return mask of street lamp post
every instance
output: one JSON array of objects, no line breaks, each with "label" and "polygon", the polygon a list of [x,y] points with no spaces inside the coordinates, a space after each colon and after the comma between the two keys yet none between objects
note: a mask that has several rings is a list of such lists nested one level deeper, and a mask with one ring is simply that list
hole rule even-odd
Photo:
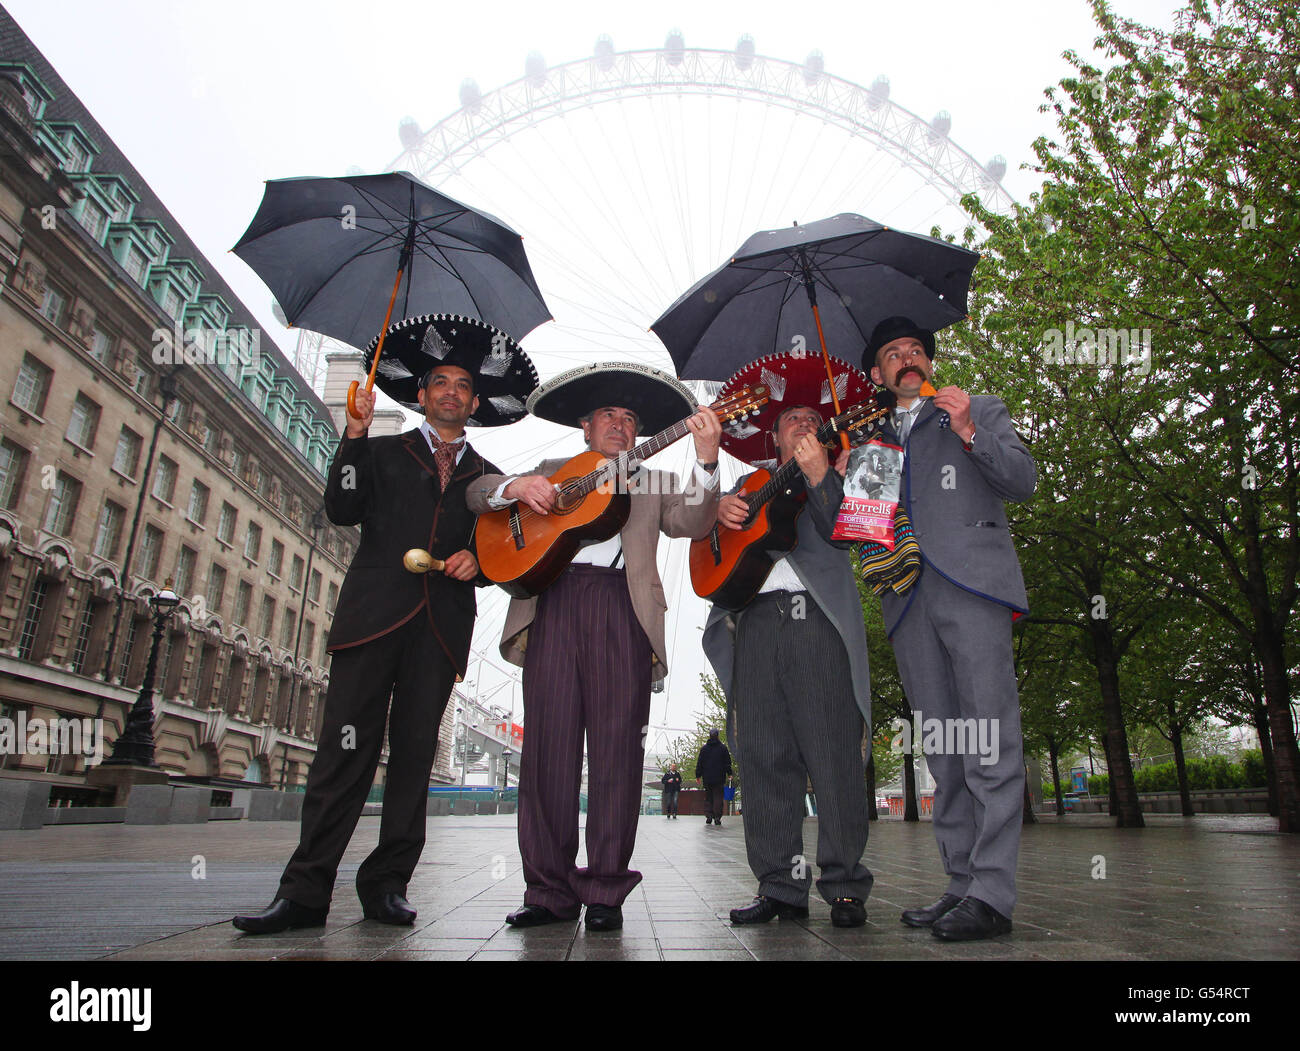
[{"label": "street lamp post", "polygon": [[129,714],[123,731],[115,743],[112,754],[102,765],[124,765],[148,768],[156,768],[153,728],[154,717],[153,696],[159,646],[166,624],[179,604],[180,598],[171,589],[169,578],[163,590],[149,600],[154,613],[154,630],[147,665],[138,696]]},{"label": "street lamp post", "polygon": [[502,787],[503,795],[508,789],[509,760],[512,754],[512,750],[508,747],[503,749],[502,756],[504,766]]},{"label": "street lamp post", "polygon": [[294,710],[298,699],[299,689],[298,664],[311,575],[314,556],[325,522],[324,507],[315,509],[311,518],[312,541],[303,579],[293,657],[294,673],[284,729],[286,736],[283,747],[280,782],[280,791],[286,790],[289,744],[288,736],[292,733]]}]

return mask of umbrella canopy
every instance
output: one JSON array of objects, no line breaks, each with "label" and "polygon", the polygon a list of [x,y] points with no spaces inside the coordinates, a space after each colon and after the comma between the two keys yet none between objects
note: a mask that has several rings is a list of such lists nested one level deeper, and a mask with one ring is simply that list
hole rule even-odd
[{"label": "umbrella canopy", "polygon": [[[376,372],[376,384],[380,390],[408,409],[423,415],[417,399],[420,381],[428,370],[439,365],[454,365],[465,369],[473,378],[479,407],[466,423],[473,426],[499,426],[512,423],[526,415],[526,401],[539,382],[533,363],[513,339],[491,325],[466,316],[440,314],[405,319],[390,327],[385,334],[384,350]],[[364,365],[369,370],[379,341],[378,337],[367,347]]]},{"label": "umbrella canopy", "polygon": [[[269,181],[257,213],[233,251],[257,273],[271,290],[290,324],[323,333],[357,347],[365,346],[387,323],[386,307],[393,302],[400,318],[435,311],[482,319],[519,339],[550,317],[526,258],[521,237],[501,220],[449,198],[404,172],[342,178],[294,178]],[[392,296],[399,269],[403,275]]]},{"label": "umbrella canopy", "polygon": [[681,378],[723,380],[758,357],[804,347],[817,350],[820,330],[812,308],[818,306],[826,350],[856,360],[879,321],[901,314],[934,332],[966,317],[967,292],[978,253],[927,236],[894,230],[857,214],[848,213],[805,225],[756,233],[742,245],[730,262],[704,277],[685,293],[650,327],[666,345]]}]

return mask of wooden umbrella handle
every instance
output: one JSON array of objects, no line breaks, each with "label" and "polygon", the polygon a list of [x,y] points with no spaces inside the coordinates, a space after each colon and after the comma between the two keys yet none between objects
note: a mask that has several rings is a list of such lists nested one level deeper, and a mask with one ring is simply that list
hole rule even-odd
[{"label": "wooden umbrella handle", "polygon": [[[383,325],[366,384],[367,391],[372,390],[377,369],[390,323],[397,293],[405,268],[399,268],[395,280]],[[357,410],[355,398],[356,393],[360,386],[359,382],[354,380],[350,383],[347,396],[347,412],[354,420],[363,418],[361,413]]]},{"label": "wooden umbrella handle", "polygon": [[[818,307],[815,301],[811,305],[818,335],[822,357],[826,368],[829,388],[836,417],[840,415],[842,411],[836,390]],[[841,431],[839,436],[841,445],[844,450],[849,450],[851,446],[849,435],[845,432]]]}]

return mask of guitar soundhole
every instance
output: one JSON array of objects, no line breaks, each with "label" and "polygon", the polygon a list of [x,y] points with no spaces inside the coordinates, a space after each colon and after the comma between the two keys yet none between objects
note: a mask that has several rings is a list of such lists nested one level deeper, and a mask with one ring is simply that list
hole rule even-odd
[{"label": "guitar soundhole", "polygon": [[573,479],[567,479],[560,484],[555,504],[552,509],[551,514],[562,515],[570,514],[582,505],[585,500],[586,494],[579,491],[571,490],[570,485]]}]

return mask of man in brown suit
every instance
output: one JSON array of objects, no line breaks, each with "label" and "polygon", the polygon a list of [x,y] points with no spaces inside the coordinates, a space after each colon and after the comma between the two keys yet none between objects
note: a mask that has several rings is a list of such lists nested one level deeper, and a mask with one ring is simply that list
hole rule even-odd
[{"label": "man in brown suit", "polygon": [[[538,597],[512,599],[500,644],[503,657],[522,668],[526,721],[520,776],[519,842],[527,885],[524,904],[506,918],[518,928],[575,919],[585,903],[587,929],[612,930],[622,927],[621,904],[640,881],[641,873],[629,870],[640,803],[643,754],[652,683],[667,673],[664,615],[667,603],[655,561],[659,536],[702,538],[711,530],[717,508],[717,457],[722,429],[713,411],[698,409],[689,391],[672,377],[648,367],[619,363],[574,369],[538,388],[528,402],[529,412],[554,422],[581,426],[588,447],[611,459],[630,451],[641,428],[658,431],[688,416],[699,461],[683,489],[673,474],[639,468],[627,479],[630,501],[629,521],[615,538],[583,547],[561,577]],[[555,506],[555,490],[547,478],[566,462],[554,459],[522,477],[484,475],[469,488],[469,509],[479,514],[517,500],[543,515]],[[577,869],[578,823],[584,729],[588,756],[587,867]]]},{"label": "man in brown suit", "polygon": [[[418,403],[427,417],[420,427],[396,436],[368,438],[375,395],[361,388],[355,396],[360,418],[350,418],[327,478],[325,507],[334,524],[362,526],[361,542],[342,587],[328,641],[332,659],[330,689],[303,805],[300,843],[283,874],[275,901],[261,914],[235,917],[234,926],[253,935],[325,924],[338,867],[373,782],[388,722],[389,759],[379,843],[357,871],[356,884],[366,918],[389,924],[410,925],[417,915],[404,896],[424,845],[428,783],[441,719],[453,684],[465,671],[476,612],[475,585],[486,586],[471,547],[476,517],[466,507],[467,486],[488,472],[499,472],[466,442],[465,425],[478,409],[476,360],[452,353],[419,381]],[[444,571],[417,575],[403,568],[403,554],[418,547],[445,561]],[[492,413],[481,422],[511,422]]]}]

